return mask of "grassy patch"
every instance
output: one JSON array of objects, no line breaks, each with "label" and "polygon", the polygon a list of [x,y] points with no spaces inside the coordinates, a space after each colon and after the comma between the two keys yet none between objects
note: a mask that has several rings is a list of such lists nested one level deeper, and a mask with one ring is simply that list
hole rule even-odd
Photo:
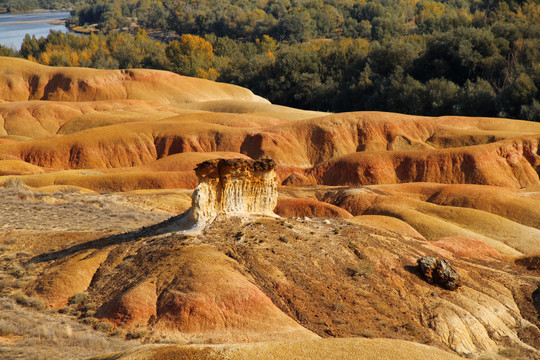
[{"label": "grassy patch", "polygon": [[0,299],[0,336],[13,337],[13,341],[2,345],[0,352],[0,359],[77,359],[95,356],[105,353],[128,349],[139,344],[133,341],[126,341],[122,338],[108,336],[102,332],[95,331],[89,326],[71,320],[63,316],[53,315],[47,312],[39,312],[34,309],[21,307],[14,298],[4,297]]},{"label": "grassy patch", "polygon": [[47,307],[47,303],[42,299],[35,297],[30,297],[26,295],[21,291],[16,291],[16,292],[12,294],[12,298],[19,304],[26,307],[30,307],[34,308],[38,310],[45,310]]}]

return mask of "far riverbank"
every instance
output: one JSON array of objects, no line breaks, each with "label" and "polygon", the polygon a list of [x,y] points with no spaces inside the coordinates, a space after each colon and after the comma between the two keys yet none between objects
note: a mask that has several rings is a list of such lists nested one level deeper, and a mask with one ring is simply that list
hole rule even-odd
[{"label": "far riverbank", "polygon": [[23,41],[26,34],[33,35],[37,37],[46,37],[51,30],[60,31],[67,31],[65,24],[66,19],[70,17],[69,11],[47,11],[45,12],[11,13],[0,14],[0,45],[12,48],[16,50],[20,49]]}]

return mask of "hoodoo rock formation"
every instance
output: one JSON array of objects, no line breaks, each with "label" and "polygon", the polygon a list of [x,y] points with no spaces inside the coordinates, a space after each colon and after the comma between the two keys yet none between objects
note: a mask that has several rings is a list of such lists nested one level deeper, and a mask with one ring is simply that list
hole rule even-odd
[{"label": "hoodoo rock formation", "polygon": [[243,159],[216,159],[205,161],[198,164],[195,170],[199,180],[199,184],[193,194],[192,206],[188,215],[190,220],[197,222],[203,222],[214,218],[221,213],[242,215],[247,213],[274,216],[273,210],[277,203],[278,198],[276,176],[274,169],[276,165],[272,159],[266,159],[255,161]]}]

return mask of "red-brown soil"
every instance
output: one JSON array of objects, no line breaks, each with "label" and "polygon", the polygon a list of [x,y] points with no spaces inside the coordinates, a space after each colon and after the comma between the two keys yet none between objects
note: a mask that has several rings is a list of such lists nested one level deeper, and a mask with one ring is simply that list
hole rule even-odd
[{"label": "red-brown soil", "polygon": [[501,259],[501,254],[490,246],[479,240],[471,238],[453,237],[446,237],[448,238],[443,238],[431,243],[435,246],[439,247],[459,256],[477,259]]}]

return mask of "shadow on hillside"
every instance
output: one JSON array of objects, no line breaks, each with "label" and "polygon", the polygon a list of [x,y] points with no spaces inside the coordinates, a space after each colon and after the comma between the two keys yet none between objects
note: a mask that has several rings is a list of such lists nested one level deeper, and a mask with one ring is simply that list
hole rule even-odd
[{"label": "shadow on hillside", "polygon": [[406,271],[416,276],[420,279],[425,281],[420,272],[417,265],[405,265],[404,268]]},{"label": "shadow on hillside", "polygon": [[183,221],[186,217],[189,211],[189,210],[179,215],[174,216],[163,222],[152,225],[128,232],[105,237],[79,244],[73,246],[65,249],[41,254],[32,258],[28,263],[38,263],[61,259],[80,251],[91,249],[101,249],[113,245],[129,242],[137,241],[143,238],[162,235],[178,231],[185,230],[185,227],[182,227]]}]

